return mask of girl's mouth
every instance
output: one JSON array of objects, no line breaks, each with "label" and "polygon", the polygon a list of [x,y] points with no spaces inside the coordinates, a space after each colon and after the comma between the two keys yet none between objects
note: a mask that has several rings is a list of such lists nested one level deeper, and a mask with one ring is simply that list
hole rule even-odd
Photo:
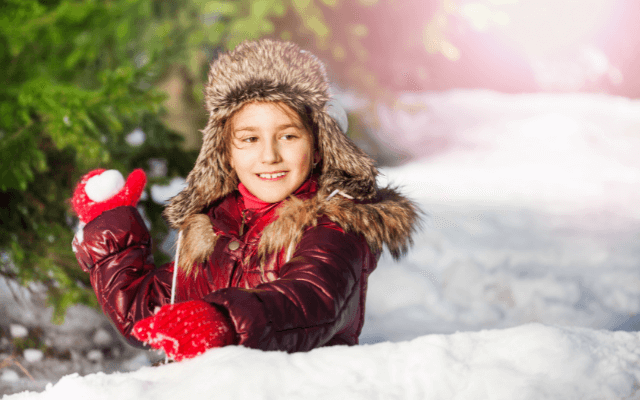
[{"label": "girl's mouth", "polygon": [[257,174],[258,177],[264,180],[268,180],[272,181],[273,180],[277,180],[283,178],[286,174],[287,172],[282,171],[284,172],[269,173],[265,173]]}]

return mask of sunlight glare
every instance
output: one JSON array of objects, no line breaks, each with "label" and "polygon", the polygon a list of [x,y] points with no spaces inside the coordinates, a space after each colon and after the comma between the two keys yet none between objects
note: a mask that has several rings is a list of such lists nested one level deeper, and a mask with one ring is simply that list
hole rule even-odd
[{"label": "sunlight glare", "polygon": [[[524,53],[531,57],[543,57],[552,53],[561,52],[570,47],[578,45],[594,37],[608,20],[618,2],[614,0],[518,0],[500,8],[508,15],[510,23],[500,28],[504,35],[504,39],[511,42],[522,49]],[[495,2],[507,2],[502,0],[491,0]]]}]

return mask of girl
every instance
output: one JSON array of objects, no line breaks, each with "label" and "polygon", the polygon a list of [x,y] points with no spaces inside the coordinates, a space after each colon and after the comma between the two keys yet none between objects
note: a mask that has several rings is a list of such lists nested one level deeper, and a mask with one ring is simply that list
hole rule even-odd
[{"label": "girl", "polygon": [[[294,44],[268,40],[241,43],[235,50],[222,55],[212,64],[205,93],[209,120],[203,132],[203,145],[193,171],[187,176],[187,187],[169,202],[164,214],[171,227],[180,230],[176,262],[156,268],[153,263],[149,233],[135,206],[146,183],[142,170],[133,171],[126,182],[117,171],[96,170],[84,176],[75,191],[72,203],[84,226],[72,243],[81,267],[90,273],[91,282],[101,307],[131,344],[144,343],[164,351],[175,360],[194,357],[209,348],[235,344],[264,350],[305,351],[322,346],[357,343],[363,325],[367,278],[375,268],[384,244],[396,259],[407,250],[419,219],[415,205],[390,188],[377,188],[373,161],[349,140],[330,114],[327,77],[322,62]],[[172,283],[174,267],[180,272],[178,281]],[[172,287],[176,292],[176,304],[172,304]]]}]

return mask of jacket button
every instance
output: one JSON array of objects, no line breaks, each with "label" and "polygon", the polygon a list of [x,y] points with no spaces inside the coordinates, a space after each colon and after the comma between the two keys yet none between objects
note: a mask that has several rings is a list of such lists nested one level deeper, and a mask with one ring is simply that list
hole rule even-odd
[{"label": "jacket button", "polygon": [[229,249],[233,251],[237,250],[240,246],[239,242],[235,241],[230,242],[228,246]]}]

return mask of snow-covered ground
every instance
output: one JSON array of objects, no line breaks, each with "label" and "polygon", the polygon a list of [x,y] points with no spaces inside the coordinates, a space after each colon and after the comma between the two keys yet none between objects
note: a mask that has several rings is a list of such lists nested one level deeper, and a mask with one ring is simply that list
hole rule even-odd
[{"label": "snow-covered ground", "polygon": [[520,399],[524,400],[555,399],[637,399],[640,379],[640,333],[594,331],[583,328],[563,328],[529,324],[515,328],[444,335],[428,335],[406,342],[349,347],[339,346],[290,355],[282,352],[266,352],[238,347],[215,349],[196,359],[160,367],[148,367],[126,374],[94,374],[86,377],[68,376],[41,394],[20,394],[4,397],[13,400],[87,400],[117,399],[122,400],[229,399],[342,399],[349,400],[390,399]]},{"label": "snow-covered ground", "polygon": [[400,184],[427,214],[423,231],[416,237],[414,249],[399,264],[384,255],[370,280],[365,327],[361,339],[363,346],[319,349],[303,354],[268,353],[236,347],[212,350],[198,359],[125,373],[68,376],[41,393],[23,393],[2,399],[74,399],[262,398],[535,399],[640,399],[640,333],[640,245],[640,119],[640,101],[601,95],[567,94],[506,95],[483,91],[455,91],[436,94],[411,94],[400,99],[400,109],[378,108],[381,141],[398,152],[410,155],[415,160],[401,167],[384,169],[381,183]]},{"label": "snow-covered ground", "polygon": [[[385,256],[371,279],[366,323],[363,334],[363,341],[403,340],[430,333],[510,327],[529,322],[590,327],[595,329],[640,328],[640,115],[640,102],[600,95],[506,95],[482,91],[460,91],[403,98],[404,103],[424,105],[425,111],[412,114],[400,111],[393,114],[384,111],[387,137],[401,151],[430,152],[421,148],[417,129],[436,135],[447,131],[449,143],[436,154],[397,168],[383,170],[384,180],[401,185],[428,215],[426,226],[411,253],[398,266]],[[410,132],[405,136],[399,135],[403,128]]]}]

